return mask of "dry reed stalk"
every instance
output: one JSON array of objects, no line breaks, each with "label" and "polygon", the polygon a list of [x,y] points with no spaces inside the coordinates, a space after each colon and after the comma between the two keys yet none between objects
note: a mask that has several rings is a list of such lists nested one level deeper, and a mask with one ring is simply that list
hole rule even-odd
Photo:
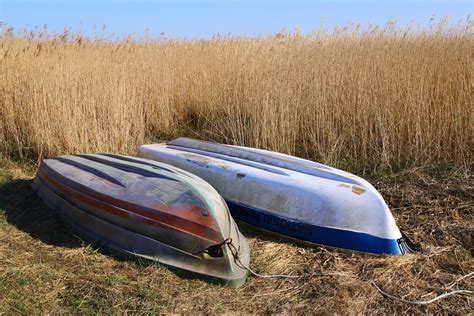
[{"label": "dry reed stalk", "polygon": [[41,33],[30,35],[15,35],[7,29],[0,37],[0,152],[3,156],[36,159],[61,153],[92,152],[114,152],[133,153],[141,143],[184,135],[236,144],[268,148],[355,170],[435,164],[450,164],[470,168],[473,160],[472,53],[471,20],[452,27],[442,24],[421,30],[407,31],[393,27],[349,28],[330,33],[322,31],[307,35],[282,33],[274,37],[248,38],[216,38],[208,40],[125,40],[114,42],[68,34],[52,35]]}]

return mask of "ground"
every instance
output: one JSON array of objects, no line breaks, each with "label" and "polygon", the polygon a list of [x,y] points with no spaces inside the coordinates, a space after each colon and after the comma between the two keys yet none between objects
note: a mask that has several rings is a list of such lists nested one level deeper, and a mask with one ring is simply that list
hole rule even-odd
[{"label": "ground", "polygon": [[72,312],[86,313],[120,311],[140,312],[246,312],[272,313],[291,312],[389,313],[416,312],[466,314],[473,311],[473,296],[455,295],[426,306],[409,305],[386,298],[377,291],[373,283],[394,295],[414,300],[426,300],[439,294],[457,289],[474,290],[473,277],[454,282],[474,270],[473,250],[474,242],[474,174],[448,169],[443,170],[426,168],[388,175],[372,177],[371,181],[386,199],[400,227],[424,248],[419,253],[396,257],[349,253],[323,248],[309,248],[262,234],[247,227],[242,227],[243,234],[248,238],[251,249],[251,268],[262,274],[286,273],[295,275],[322,272],[322,276],[308,276],[298,279],[264,279],[251,276],[243,286],[237,289],[225,288],[198,280],[181,278],[167,268],[157,264],[118,259],[93,248],[76,236],[32,192],[30,184],[36,170],[33,165],[15,163],[7,160],[0,160],[0,314],[43,312],[65,313]]}]

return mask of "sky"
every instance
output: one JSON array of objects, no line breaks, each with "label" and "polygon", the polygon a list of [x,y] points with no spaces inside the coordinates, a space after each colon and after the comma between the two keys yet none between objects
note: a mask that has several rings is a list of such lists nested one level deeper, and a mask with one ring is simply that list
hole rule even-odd
[{"label": "sky", "polygon": [[219,1],[215,0],[139,0],[135,1],[127,0],[0,0],[0,20],[5,25],[16,29],[42,27],[46,24],[49,31],[62,32],[67,27],[87,35],[102,34],[113,34],[123,36],[133,33],[138,37],[143,36],[146,31],[150,37],[163,35],[169,38],[207,38],[217,34],[241,36],[251,36],[275,34],[284,29],[291,31],[298,30],[304,33],[314,31],[324,26],[330,30],[337,26],[343,26],[350,22],[366,25],[370,23],[383,25],[390,20],[396,20],[399,25],[417,24],[426,25],[433,16],[436,21],[447,15],[451,24],[472,15],[473,7],[473,0],[363,0],[359,1],[341,0],[321,0],[317,1],[301,0],[223,0]]}]

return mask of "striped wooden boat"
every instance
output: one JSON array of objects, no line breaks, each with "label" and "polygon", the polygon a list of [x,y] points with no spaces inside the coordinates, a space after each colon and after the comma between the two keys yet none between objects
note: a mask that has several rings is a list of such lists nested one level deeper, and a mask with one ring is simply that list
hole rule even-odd
[{"label": "striped wooden boat", "polygon": [[[43,160],[32,186],[41,199],[58,212],[64,220],[71,224],[78,235],[116,253],[141,257],[159,262],[186,272],[234,287],[241,285],[246,279],[247,271],[239,266],[249,264],[249,249],[245,239],[238,230],[223,199],[208,183],[196,176],[172,166],[140,158],[116,155],[78,155],[76,156],[61,156],[50,159]],[[223,242],[231,237],[232,245],[239,249],[241,263],[236,263],[230,249]]]},{"label": "striped wooden boat", "polygon": [[144,145],[139,148],[139,156],[170,164],[188,171],[199,176],[211,184],[226,200],[234,218],[265,230],[292,238],[305,243],[325,245],[349,250],[379,254],[403,254],[410,251],[414,245],[400,232],[390,211],[382,197],[372,185],[363,179],[354,175],[322,164],[275,152],[252,148],[224,145],[184,138],[179,138],[166,144],[158,144]]}]

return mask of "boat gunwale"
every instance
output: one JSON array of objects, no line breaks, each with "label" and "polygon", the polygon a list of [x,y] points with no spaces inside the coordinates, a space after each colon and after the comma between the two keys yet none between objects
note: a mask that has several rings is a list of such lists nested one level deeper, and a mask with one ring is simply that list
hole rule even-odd
[{"label": "boat gunwale", "polygon": [[[399,240],[403,237],[397,238],[387,238],[376,236],[366,232],[359,231],[328,226],[324,226],[316,225],[299,220],[301,219],[290,218],[276,213],[263,210],[226,199],[234,219],[240,223],[244,223],[254,228],[263,230],[271,233],[271,234],[290,239],[294,241],[309,245],[324,246],[341,249],[349,251],[382,255],[384,254],[399,255],[404,253],[399,245]],[[396,251],[384,252],[374,252],[367,250],[351,248],[341,245],[332,245],[327,242],[323,242],[313,241],[309,239],[304,239],[290,234],[277,231],[258,224],[254,221],[245,220],[243,217],[236,214],[238,212],[243,212],[239,209],[244,209],[244,211],[254,212],[258,214],[263,214],[263,216],[278,218],[280,220],[298,222],[304,225],[310,226],[312,230],[323,230],[332,234],[340,233],[357,237],[356,239],[367,239],[365,238],[383,243],[385,245],[398,246],[396,247],[391,247]],[[349,238],[351,241],[355,239]]]}]

